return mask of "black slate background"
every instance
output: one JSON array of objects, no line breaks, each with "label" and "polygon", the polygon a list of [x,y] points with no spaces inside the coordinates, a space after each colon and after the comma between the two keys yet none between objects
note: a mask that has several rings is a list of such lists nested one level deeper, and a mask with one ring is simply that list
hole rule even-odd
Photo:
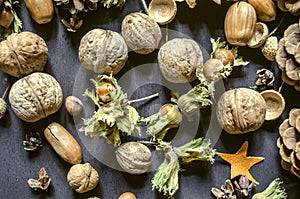
[{"label": "black slate background", "polygon": [[[8,110],[6,115],[0,122],[0,169],[0,198],[24,199],[35,198],[87,198],[91,196],[97,196],[103,199],[117,199],[122,192],[131,191],[140,199],[165,198],[151,188],[151,181],[154,171],[140,176],[132,176],[109,167],[97,160],[82,143],[73,119],[67,113],[64,106],[55,114],[35,123],[27,123],[22,121],[15,116],[8,103]],[[127,1],[122,10],[116,8],[106,9],[100,6],[97,11],[84,14],[84,26],[76,33],[68,33],[60,22],[63,11],[56,8],[56,13],[51,23],[44,25],[39,25],[31,19],[22,1],[18,10],[23,23],[23,31],[32,31],[45,39],[49,50],[49,58],[44,70],[57,79],[63,90],[64,98],[72,94],[77,72],[83,69],[78,60],[78,49],[80,40],[85,33],[94,28],[102,28],[120,32],[122,19],[129,13],[143,10],[142,3],[137,0]],[[261,184],[255,188],[255,192],[262,191],[274,178],[279,177],[283,180],[289,198],[294,199],[300,198],[300,180],[280,167],[280,159],[276,145],[276,140],[278,136],[278,127],[283,120],[288,117],[289,110],[296,107],[300,107],[300,94],[288,85],[283,85],[282,93],[286,101],[286,108],[281,117],[275,121],[267,122],[258,131],[244,135],[234,136],[223,132],[215,146],[218,151],[230,153],[237,151],[244,141],[249,141],[249,156],[264,156],[265,160],[251,169],[251,173]],[[83,162],[90,162],[99,173],[100,179],[99,185],[92,191],[82,194],[75,193],[68,185],[66,178],[67,172],[71,166],[59,157],[43,137],[43,147],[38,153],[29,153],[23,150],[22,142],[26,132],[42,132],[47,125],[55,121],[61,123],[77,139],[81,146],[83,155]],[[224,41],[223,26],[223,20],[230,3],[224,1],[222,6],[218,6],[209,0],[198,0],[197,5],[194,9],[189,9],[186,3],[178,3],[178,13],[173,22],[169,25],[169,29],[175,30],[192,38],[209,53],[211,49],[209,38],[221,37]],[[215,164],[211,165],[195,162],[189,165],[183,165],[184,171],[180,173],[180,188],[174,198],[193,199],[197,198],[206,199],[213,198],[210,192],[211,187],[220,187],[230,175],[230,166],[216,156]],[[239,51],[243,57],[251,62],[247,67],[235,68],[231,77],[223,82],[226,89],[253,86],[256,81],[256,69],[267,68],[275,72],[277,77],[275,86],[276,90],[281,83],[280,74],[275,63],[267,61],[261,54],[259,49],[251,49],[243,47]],[[168,91],[163,92],[161,86],[149,84],[138,89],[130,98],[142,97],[158,90],[161,94],[159,98],[150,101],[146,103],[140,103],[135,105],[137,109],[143,116],[147,116],[148,111],[151,107],[168,102]],[[45,167],[52,180],[50,188],[47,192],[34,192],[28,186],[26,181],[30,178],[37,178],[38,172],[41,167]],[[156,62],[157,51],[149,55],[143,56],[130,52],[128,61],[123,71],[118,74],[118,79],[129,70],[139,65]],[[213,112],[214,108],[202,110],[197,135],[206,135],[207,130],[210,125],[218,129],[218,123],[210,124],[210,117]],[[286,27],[292,23],[297,22],[297,18],[288,14],[282,25],[276,34],[280,39]],[[0,72],[0,92],[4,92],[7,82],[12,83],[17,79]],[[274,28],[282,16],[280,11],[276,21],[269,24],[270,30]],[[147,78],[157,78],[153,74],[160,71],[157,67],[155,72]],[[162,43],[166,42],[163,37]]]}]

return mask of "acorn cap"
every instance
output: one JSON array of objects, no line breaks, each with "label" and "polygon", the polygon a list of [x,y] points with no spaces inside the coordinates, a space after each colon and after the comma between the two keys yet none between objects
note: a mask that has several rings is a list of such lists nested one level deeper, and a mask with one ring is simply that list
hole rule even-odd
[{"label": "acorn cap", "polygon": [[251,48],[257,48],[263,45],[267,38],[268,33],[269,35],[269,30],[266,24],[261,22],[257,22],[255,25],[255,28],[254,33],[252,37],[248,42],[247,45]]},{"label": "acorn cap", "polygon": [[278,92],[274,90],[266,90],[260,93],[265,100],[266,102],[266,113],[265,120],[274,120],[278,118],[282,113],[284,109],[285,105],[285,101],[281,94]]},{"label": "acorn cap", "polygon": [[174,19],[177,12],[177,6],[175,0],[152,0],[149,5],[148,12],[149,16],[155,20],[155,21],[161,25],[163,25],[169,23]]}]

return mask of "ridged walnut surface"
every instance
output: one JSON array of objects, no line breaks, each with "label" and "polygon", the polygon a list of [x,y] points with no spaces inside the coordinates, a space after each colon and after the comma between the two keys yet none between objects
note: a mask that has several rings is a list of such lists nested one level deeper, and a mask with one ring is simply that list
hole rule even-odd
[{"label": "ridged walnut surface", "polygon": [[21,119],[27,122],[35,122],[52,114],[58,111],[62,104],[63,97],[61,88],[58,82],[49,74],[36,72],[21,79],[16,82],[12,87],[9,94],[9,99],[12,109],[17,116]]},{"label": "ridged walnut surface", "polygon": [[217,104],[217,117],[220,124],[223,129],[227,132],[231,134],[242,134],[254,131],[260,128],[262,124],[263,124],[265,120],[266,108],[266,103],[263,97],[257,92],[253,90],[246,88],[240,88],[227,91],[222,95]]},{"label": "ridged walnut surface", "polygon": [[0,43],[0,69],[4,72],[12,76],[17,77],[21,77],[30,73],[38,71],[43,71],[43,70],[48,58],[48,49],[44,40],[39,36],[33,33],[29,32],[23,32],[17,33],[12,34],[5,40]]},{"label": "ridged walnut surface", "polygon": [[128,57],[128,51],[127,46],[123,38],[119,33],[109,30],[105,30],[97,28],[99,29],[94,29],[88,32],[81,40],[79,48],[79,59],[81,63],[86,69],[94,71],[96,73],[100,73],[109,74],[111,73],[116,74],[122,69],[126,62]]},{"label": "ridged walnut surface", "polygon": [[160,48],[158,55],[158,61],[160,69],[164,77],[169,81],[175,83],[193,82],[196,78],[196,67],[203,64],[203,57],[202,52],[198,44],[194,40],[177,38],[169,41]]},{"label": "ridged walnut surface", "polygon": [[135,12],[130,14],[125,17],[122,23],[122,35],[124,38],[128,46],[135,52],[141,54],[147,54],[151,53],[156,49],[158,49],[158,46],[162,36],[160,28],[156,22],[152,18],[145,14],[139,12]]}]

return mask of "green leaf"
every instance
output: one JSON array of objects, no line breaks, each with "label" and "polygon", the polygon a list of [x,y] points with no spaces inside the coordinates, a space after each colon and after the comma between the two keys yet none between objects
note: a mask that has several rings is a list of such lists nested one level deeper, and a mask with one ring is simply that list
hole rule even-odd
[{"label": "green leaf", "polygon": [[180,170],[180,166],[176,155],[173,151],[169,151],[169,152],[165,154],[165,158],[164,161],[159,167],[154,176],[152,180],[152,188],[157,190],[167,196],[172,196],[175,194],[179,187],[179,185],[178,180],[179,182],[178,174]]},{"label": "green leaf", "polygon": [[104,7],[109,8],[114,5],[117,7],[121,7],[125,4],[125,0],[101,0],[101,3],[105,4],[104,5]]},{"label": "green leaf", "polygon": [[185,163],[189,163],[195,160],[202,161],[207,161],[213,163],[214,161],[213,157],[214,158],[216,151],[210,147],[210,141],[203,138],[200,138],[193,140],[183,146],[174,148],[174,150],[178,155],[180,158],[181,162]]},{"label": "green leaf", "polygon": [[[104,75],[100,75],[95,79],[90,79],[96,89],[94,90],[86,90],[84,95],[92,99],[94,103],[99,108],[94,113],[92,117],[88,119],[84,119],[84,126],[80,130],[85,133],[85,135],[92,137],[103,137],[111,143],[115,145],[121,145],[120,134],[120,130],[130,136],[133,133],[140,134],[140,129],[139,125],[140,117],[138,113],[134,108],[130,106],[126,95],[118,84],[116,79],[111,75],[110,76]],[[115,87],[116,91],[115,93],[111,95],[112,99],[110,102],[105,103],[98,99],[95,91],[105,83],[111,83]]]}]

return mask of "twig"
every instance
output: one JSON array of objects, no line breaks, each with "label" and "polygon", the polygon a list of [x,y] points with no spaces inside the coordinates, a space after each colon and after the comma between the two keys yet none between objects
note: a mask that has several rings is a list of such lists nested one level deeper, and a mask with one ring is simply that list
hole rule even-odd
[{"label": "twig", "polygon": [[278,90],[279,94],[280,93],[285,82],[283,80]]},{"label": "twig", "polygon": [[5,99],[7,95],[8,91],[10,87],[10,84],[8,84],[5,90],[3,96],[2,94],[2,99]]},{"label": "twig", "polygon": [[287,13],[284,13],[284,14],[279,23],[273,30],[273,31],[269,33],[266,37],[267,38],[271,36],[271,35],[275,33],[280,26],[284,20],[285,17]]},{"label": "twig", "polygon": [[145,97],[139,99],[131,100],[130,99],[129,104],[142,101],[156,97],[160,96],[159,95],[159,93],[155,93],[155,94]]},{"label": "twig", "polygon": [[148,8],[146,3],[145,0],[141,0],[146,13],[149,14],[148,12]]},{"label": "twig", "polygon": [[169,36],[168,31],[169,33],[168,28],[168,24],[166,24],[166,42],[168,42],[168,38]]}]

